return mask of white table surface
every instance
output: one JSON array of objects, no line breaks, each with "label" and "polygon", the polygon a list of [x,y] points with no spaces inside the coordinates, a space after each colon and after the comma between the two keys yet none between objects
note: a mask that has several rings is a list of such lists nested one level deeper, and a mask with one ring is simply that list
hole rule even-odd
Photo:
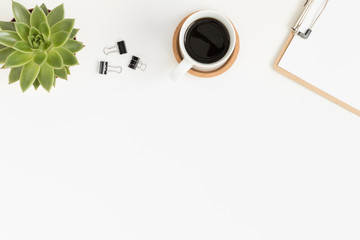
[{"label": "white table surface", "polygon": [[[57,87],[49,94],[42,90],[22,94],[18,85],[9,86],[7,82],[8,70],[0,70],[0,240],[100,240],[174,240],[225,239],[230,240],[359,239],[360,186],[360,119],[274,71],[272,65],[299,13],[304,0],[187,0],[119,1],[105,0],[94,2],[64,0],[67,17],[76,17],[76,27],[81,28],[78,38],[86,44],[86,48],[78,55],[81,65],[73,68],[69,81],[58,81]],[[231,70],[220,77],[204,80],[189,75],[175,84],[167,77],[176,65],[172,52],[172,34],[179,21],[188,14],[199,9],[215,9],[224,13],[233,20],[240,34],[241,48],[238,60]],[[122,75],[101,76],[97,74],[98,61],[107,59],[110,63],[126,66],[130,56],[103,56],[102,49],[122,39],[126,40],[129,52],[141,57],[150,67],[146,72],[126,70]],[[11,1],[0,1],[0,20],[12,19]],[[20,0],[29,8],[42,2]],[[50,0],[46,3],[51,9],[62,2]]]}]

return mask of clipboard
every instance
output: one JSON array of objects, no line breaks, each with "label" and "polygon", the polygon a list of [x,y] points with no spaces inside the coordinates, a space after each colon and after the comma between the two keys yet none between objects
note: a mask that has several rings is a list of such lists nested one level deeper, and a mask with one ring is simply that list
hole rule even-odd
[{"label": "clipboard", "polygon": [[306,39],[310,38],[312,33],[312,29],[322,14],[326,9],[327,5],[330,0],[326,0],[321,11],[317,15],[315,19],[311,24],[310,28],[303,32],[302,33],[299,29],[308,15],[309,11],[313,6],[314,0],[307,0],[304,6],[304,8],[295,26],[293,27],[291,32],[283,47],[278,55],[274,64],[274,69],[281,74],[291,79],[306,88],[314,92],[330,101],[351,112],[359,116],[360,118],[360,110],[334,96],[318,87],[299,77],[295,74],[280,66],[280,63],[287,51],[290,45],[293,41],[295,37],[302,37],[306,42]]}]

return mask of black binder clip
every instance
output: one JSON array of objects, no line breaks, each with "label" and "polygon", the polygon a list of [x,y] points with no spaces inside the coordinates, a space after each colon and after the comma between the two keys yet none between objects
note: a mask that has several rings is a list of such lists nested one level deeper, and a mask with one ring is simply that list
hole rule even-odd
[{"label": "black binder clip", "polygon": [[147,69],[147,65],[141,61],[139,60],[141,59],[135,56],[132,56],[132,58],[128,67],[134,70],[136,70],[138,68],[143,71],[145,71]]},{"label": "black binder clip", "polygon": [[108,62],[102,61],[101,60],[100,65],[99,73],[103,75],[107,75],[109,71],[110,72],[117,72],[115,73],[121,74],[122,72],[122,67],[120,66],[116,67],[114,66],[110,66],[109,67]]},{"label": "black binder clip", "polygon": [[121,56],[122,55],[127,53],[127,51],[125,41],[119,41],[121,42],[117,42],[117,46],[112,47],[108,48],[104,48],[104,50],[103,50],[106,55],[109,55],[111,53],[119,52]]}]

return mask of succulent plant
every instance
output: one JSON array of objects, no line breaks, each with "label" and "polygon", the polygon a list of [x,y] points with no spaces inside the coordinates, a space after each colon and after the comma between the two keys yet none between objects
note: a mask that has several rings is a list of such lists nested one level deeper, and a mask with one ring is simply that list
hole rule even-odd
[{"label": "succulent plant", "polygon": [[76,36],[79,30],[73,28],[75,19],[64,19],[64,5],[60,5],[51,11],[43,4],[40,7],[36,6],[33,10],[29,10],[20,4],[13,1],[12,5],[15,21],[9,22],[0,21],[0,64],[4,64],[3,68],[10,68],[9,81],[10,84],[20,81],[20,85],[23,93],[33,85],[37,90],[40,85],[49,92],[56,83],[56,78],[67,79],[67,75],[71,74],[68,68],[79,64],[75,54],[84,47],[83,43],[76,41]]}]

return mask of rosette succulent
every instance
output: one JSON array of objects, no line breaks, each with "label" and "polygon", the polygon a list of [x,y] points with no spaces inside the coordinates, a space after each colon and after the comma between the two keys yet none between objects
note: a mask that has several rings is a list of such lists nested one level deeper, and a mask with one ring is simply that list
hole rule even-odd
[{"label": "rosette succulent", "polygon": [[41,86],[48,91],[55,85],[57,77],[65,80],[70,73],[69,67],[78,65],[78,61],[75,54],[85,46],[80,42],[76,40],[76,36],[79,30],[74,28],[75,19],[64,19],[64,6],[60,5],[51,11],[43,4],[40,7],[36,6],[33,10],[29,10],[20,4],[13,1],[12,6],[15,19],[11,22],[6,22],[0,21],[0,64],[4,64],[3,68],[7,68],[11,69],[9,76],[9,83],[11,84],[20,81],[20,85],[23,92],[27,91],[32,85],[36,89]]}]

